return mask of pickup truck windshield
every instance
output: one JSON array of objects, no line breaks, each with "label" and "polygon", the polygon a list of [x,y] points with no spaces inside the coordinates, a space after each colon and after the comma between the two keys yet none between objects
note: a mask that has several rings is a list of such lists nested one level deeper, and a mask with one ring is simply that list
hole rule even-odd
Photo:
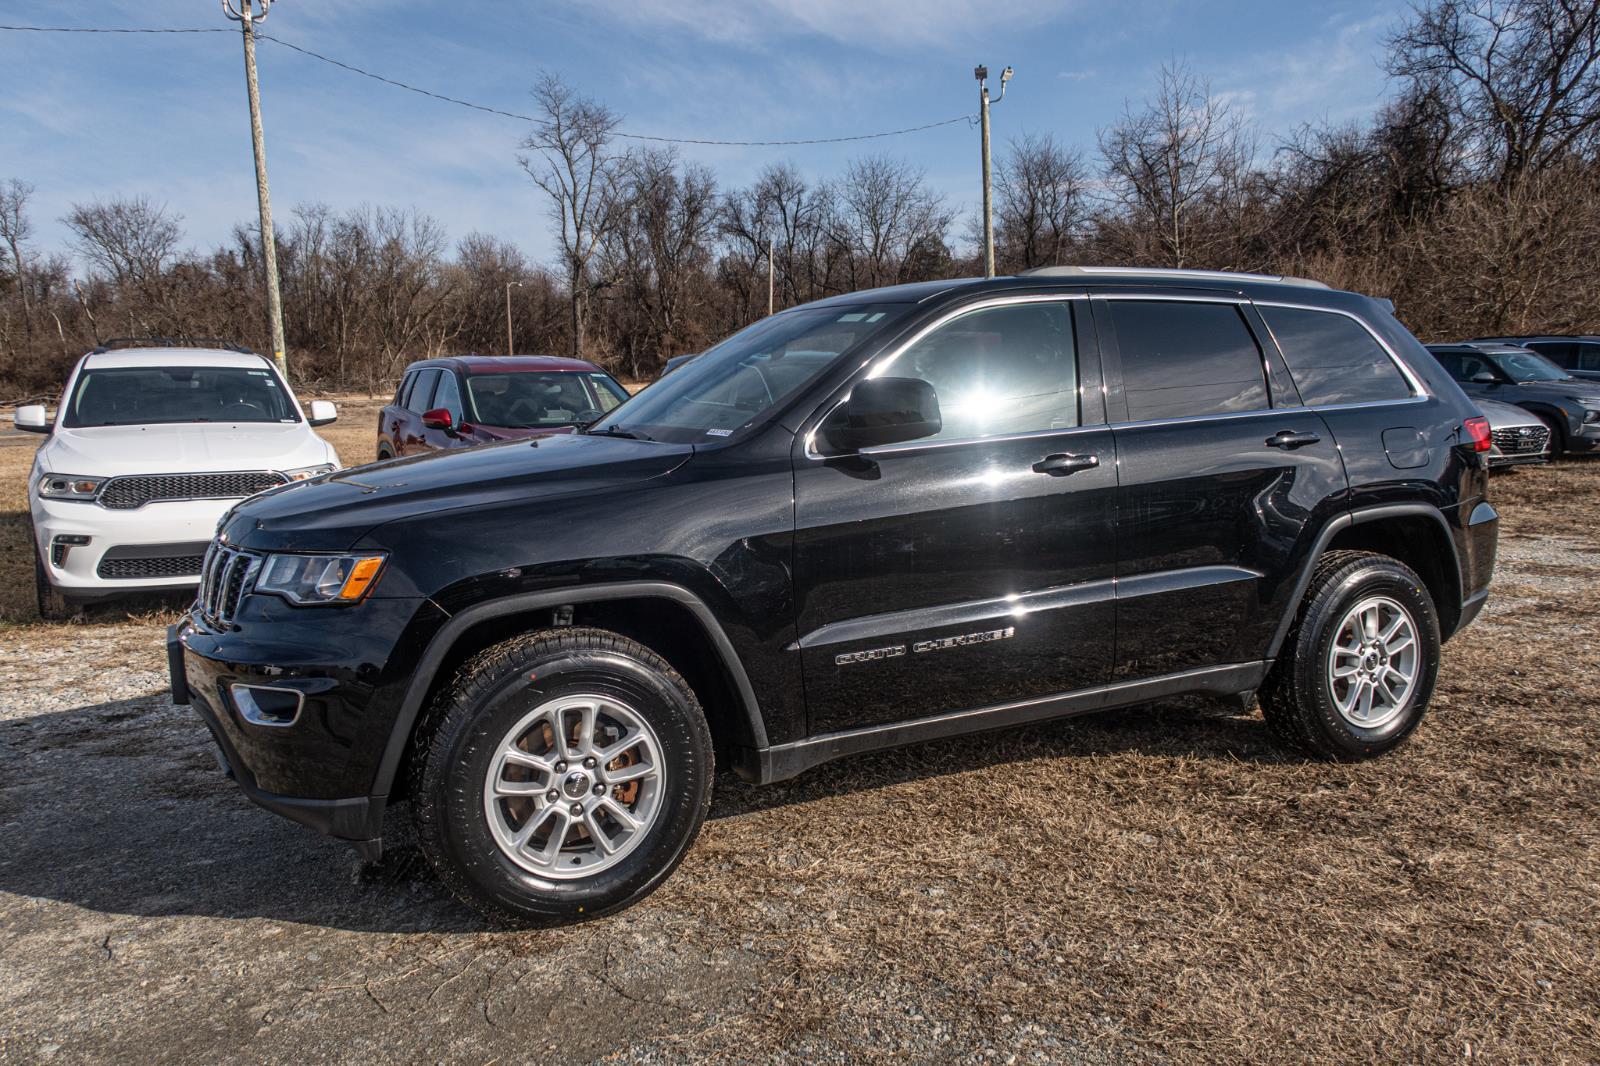
[{"label": "pickup truck windshield", "polygon": [[748,326],[641,392],[591,427],[589,432],[679,443],[702,443],[727,438],[758,422],[825,371],[839,356],[893,325],[913,304],[890,303],[806,308],[783,312]]},{"label": "pickup truck windshield", "polygon": [[82,372],[62,414],[65,428],[79,428],[166,423],[241,422],[291,423],[299,421],[298,413],[275,373],[265,368],[172,366],[91,369]]}]

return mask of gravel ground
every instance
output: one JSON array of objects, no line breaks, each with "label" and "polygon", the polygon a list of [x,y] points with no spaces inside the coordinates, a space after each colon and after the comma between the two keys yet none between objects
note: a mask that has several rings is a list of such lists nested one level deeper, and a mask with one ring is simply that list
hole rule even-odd
[{"label": "gravel ground", "polygon": [[[1449,646],[1434,708],[1411,744],[1388,759],[1352,767],[1305,762],[1273,745],[1260,718],[1200,702],[1171,704],[849,760],[761,790],[721,777],[711,823],[673,880],[634,910],[576,927],[527,933],[489,930],[446,896],[403,838],[380,865],[249,805],[216,771],[202,726],[166,699],[161,630],[174,605],[156,602],[58,627],[31,617],[20,484],[30,450],[0,434],[0,1055],[0,1061],[300,1062],[334,1058],[421,1061],[936,1060],[1063,1062],[1386,1060],[1600,1061],[1600,738],[1593,689],[1600,663],[1599,559],[1590,523],[1600,497],[1600,463],[1571,463],[1495,479],[1504,520],[1497,589],[1482,620]],[[370,454],[370,420],[354,405],[333,434],[348,462]]]}]

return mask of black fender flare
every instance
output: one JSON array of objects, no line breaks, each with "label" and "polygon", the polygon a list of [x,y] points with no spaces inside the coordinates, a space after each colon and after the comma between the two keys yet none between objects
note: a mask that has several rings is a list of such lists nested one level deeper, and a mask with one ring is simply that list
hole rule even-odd
[{"label": "black fender flare", "polygon": [[1370,506],[1339,514],[1326,523],[1319,532],[1295,585],[1294,593],[1267,650],[1267,659],[1275,659],[1296,617],[1317,564],[1329,544],[1338,533],[1353,526],[1396,517],[1425,517],[1437,524],[1450,551],[1451,567],[1458,605],[1463,601],[1464,590],[1461,586],[1461,570],[1459,554],[1448,523],[1440,509],[1425,503],[1404,503]]},{"label": "black fender flare", "polygon": [[732,679],[757,749],[769,746],[765,722],[744,666],[714,613],[702,599],[681,586],[664,582],[627,582],[573,587],[513,595],[480,602],[453,615],[430,640],[408,684],[373,784],[373,797],[388,797],[424,701],[443,659],[465,631],[486,620],[532,610],[625,599],[666,599],[685,607],[696,617],[710,638],[713,648]]}]

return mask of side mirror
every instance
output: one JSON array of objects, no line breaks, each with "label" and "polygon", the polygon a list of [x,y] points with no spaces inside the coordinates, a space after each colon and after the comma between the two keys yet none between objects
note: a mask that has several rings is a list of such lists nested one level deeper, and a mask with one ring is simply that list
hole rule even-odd
[{"label": "side mirror", "polygon": [[1490,385],[1496,384],[1499,380],[1492,372],[1482,371],[1473,375],[1470,379],[1472,383]]},{"label": "side mirror", "polygon": [[936,392],[932,385],[922,379],[886,377],[861,381],[854,387],[848,400],[830,416],[823,428],[823,436],[832,448],[846,453],[872,447],[914,440],[937,434],[943,426]]},{"label": "side mirror", "polygon": [[23,431],[37,433],[49,433],[51,428],[51,422],[47,417],[45,407],[41,405],[28,405],[17,408],[14,413],[14,424],[16,429]]},{"label": "side mirror", "polygon": [[309,424],[314,427],[330,424],[337,420],[337,408],[332,402],[324,400],[313,400],[310,405],[308,415]]},{"label": "side mirror", "polygon": [[448,433],[453,433],[455,429],[454,417],[448,408],[436,408],[423,413],[421,418],[424,428],[443,430]]}]

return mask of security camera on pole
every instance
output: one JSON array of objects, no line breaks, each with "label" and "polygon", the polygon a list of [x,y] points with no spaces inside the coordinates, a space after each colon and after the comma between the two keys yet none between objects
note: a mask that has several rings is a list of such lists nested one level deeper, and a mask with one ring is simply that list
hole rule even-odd
[{"label": "security camera on pole", "polygon": [[[991,104],[987,83],[988,71],[987,66],[981,65],[975,68],[975,76],[980,85],[980,111],[982,170],[982,197],[985,277],[995,276],[992,200],[990,125],[989,113]],[[1008,65],[1001,74],[1000,82],[1001,86],[1000,94],[992,103],[997,103],[1004,99],[1007,84],[1013,75],[1013,69]]]},{"label": "security camera on pole", "polygon": [[249,108],[258,198],[261,239],[266,278],[268,310],[273,358],[280,372],[286,374],[285,342],[274,233],[271,213],[256,67],[254,23],[265,20],[273,0],[239,0],[237,9],[231,0],[220,0],[226,16],[241,23],[243,39]]}]

